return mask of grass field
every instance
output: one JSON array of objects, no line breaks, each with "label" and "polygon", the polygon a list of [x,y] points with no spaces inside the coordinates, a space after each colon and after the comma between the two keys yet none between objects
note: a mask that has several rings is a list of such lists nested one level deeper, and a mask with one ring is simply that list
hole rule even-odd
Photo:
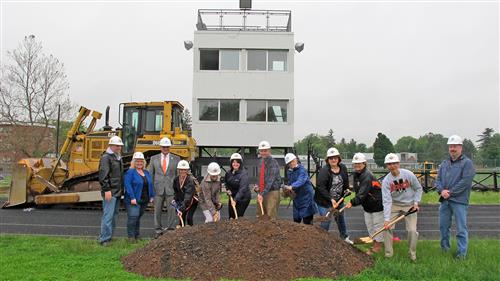
[{"label": "grass field", "polygon": [[[130,245],[123,239],[116,240],[109,248],[100,247],[95,240],[87,239],[15,235],[0,235],[0,280],[152,280],[163,280],[161,279],[147,279],[124,271],[120,262],[120,257],[145,244],[146,240],[138,244]],[[380,255],[376,257],[376,265],[356,276],[341,280],[497,280],[500,275],[500,240],[471,239],[470,243],[468,259],[461,261],[454,260],[451,253],[441,253],[438,241],[419,241],[418,248],[418,260],[416,264],[410,263],[407,257],[407,246],[405,242],[395,244],[395,256],[391,259],[386,259]],[[311,279],[306,278],[298,280],[316,281],[329,279]]]}]

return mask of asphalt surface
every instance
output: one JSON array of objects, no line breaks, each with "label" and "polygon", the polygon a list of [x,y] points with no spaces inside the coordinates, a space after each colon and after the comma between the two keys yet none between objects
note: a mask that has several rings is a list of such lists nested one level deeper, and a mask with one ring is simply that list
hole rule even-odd
[{"label": "asphalt surface", "polygon": [[[50,208],[38,208],[30,209],[24,208],[0,209],[0,233],[67,236],[92,237],[98,237],[100,230],[100,220],[102,212],[98,210],[91,210],[73,209],[66,206],[57,206]],[[500,238],[500,205],[470,205],[468,215],[469,237],[494,238]],[[438,205],[423,205],[418,215],[418,231],[421,239],[439,239],[438,214]],[[349,233],[352,238],[367,236],[363,215],[361,207],[356,207],[346,211],[347,224]],[[147,211],[141,221],[141,235],[145,237],[152,237],[154,232],[152,211]],[[118,219],[115,237],[126,237],[126,212],[121,209]],[[292,207],[281,206],[279,212],[280,218],[292,220]],[[400,222],[396,227],[396,235],[404,239],[406,235],[404,229],[404,222]],[[256,218],[256,208],[252,204],[247,210],[245,217],[252,219]],[[204,217],[199,207],[195,214],[195,224],[200,224],[204,222]],[[222,219],[228,219],[227,206],[222,209]],[[336,223],[331,223],[331,231],[338,233]],[[452,235],[456,235],[453,228]]]}]

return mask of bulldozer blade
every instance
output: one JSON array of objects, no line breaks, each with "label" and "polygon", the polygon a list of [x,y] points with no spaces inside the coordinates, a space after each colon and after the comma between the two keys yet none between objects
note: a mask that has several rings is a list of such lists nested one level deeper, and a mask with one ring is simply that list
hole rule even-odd
[{"label": "bulldozer blade", "polygon": [[15,164],[13,171],[11,184],[9,192],[9,198],[3,207],[10,207],[26,203],[27,199],[27,184],[28,170],[27,166],[20,164]]}]

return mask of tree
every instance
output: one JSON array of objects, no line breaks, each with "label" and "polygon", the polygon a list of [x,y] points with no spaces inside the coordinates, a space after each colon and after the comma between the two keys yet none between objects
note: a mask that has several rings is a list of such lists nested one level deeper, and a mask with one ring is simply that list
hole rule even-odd
[{"label": "tree", "polygon": [[[51,128],[51,122],[57,118],[58,105],[61,105],[62,120],[73,114],[73,107],[69,99],[67,92],[69,85],[63,64],[52,55],[44,55],[41,42],[37,41],[33,34],[24,38],[17,48],[7,52],[7,58],[13,62],[2,67],[2,76],[0,80],[0,121],[15,126],[33,126],[44,128],[43,132],[39,130],[34,133],[23,136],[29,139],[33,152],[25,153],[28,158],[45,154],[49,151],[41,151],[41,144],[53,128]],[[12,145],[15,150],[23,149],[15,141]]]},{"label": "tree", "polygon": [[468,139],[464,139],[463,144],[463,149],[462,153],[471,159],[475,159],[475,157],[477,153],[477,149],[472,141]]},{"label": "tree", "polygon": [[393,152],[395,152],[394,147],[392,143],[387,136],[382,133],[379,132],[375,141],[373,145],[374,154],[374,158],[375,162],[378,166],[383,167],[384,165],[384,159],[387,154]]},{"label": "tree", "polygon": [[334,136],[334,133],[332,129],[331,128],[328,132],[327,136],[325,137],[327,141],[327,146],[329,147],[333,147],[337,144],[336,143]]},{"label": "tree", "polygon": [[494,132],[495,131],[491,128],[485,128],[485,129],[481,135],[478,135],[479,139],[477,142],[479,143],[479,147],[482,148],[486,146],[487,146],[491,139]]},{"label": "tree", "polygon": [[412,153],[416,152],[416,145],[417,139],[411,136],[404,136],[397,140],[396,144],[394,145],[394,149],[399,152],[412,152]]},{"label": "tree", "polygon": [[192,117],[190,111],[186,108],[185,108],[182,114],[182,119],[183,129],[186,130],[191,134],[192,128]]}]

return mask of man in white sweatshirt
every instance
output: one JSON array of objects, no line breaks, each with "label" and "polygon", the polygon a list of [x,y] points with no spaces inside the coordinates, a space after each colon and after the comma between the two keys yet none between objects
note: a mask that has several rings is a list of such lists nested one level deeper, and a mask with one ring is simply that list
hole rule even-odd
[{"label": "man in white sweatshirt", "polygon": [[[397,155],[393,153],[389,153],[385,158],[384,162],[387,168],[390,172],[385,176],[382,182],[382,195],[384,211],[384,225],[387,230],[384,235],[385,257],[392,257],[393,253],[393,230],[394,226],[388,227],[389,222],[393,217],[398,215],[401,211],[406,212],[412,208],[418,211],[422,193],[422,187],[416,176],[411,171],[400,168],[400,161]],[[416,249],[418,237],[417,226],[417,212],[405,217],[405,223],[408,234],[409,256],[412,261],[416,262]]]}]

